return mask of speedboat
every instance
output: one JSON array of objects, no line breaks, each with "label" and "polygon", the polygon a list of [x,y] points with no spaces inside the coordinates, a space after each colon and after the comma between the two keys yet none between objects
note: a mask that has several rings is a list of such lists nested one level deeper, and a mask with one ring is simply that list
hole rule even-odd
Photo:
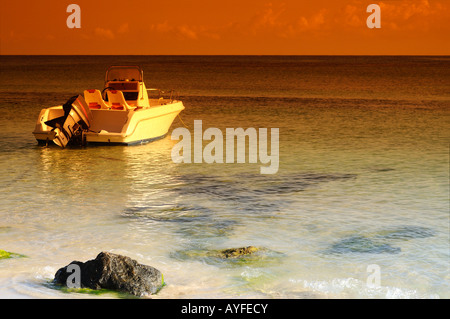
[{"label": "speedboat", "polygon": [[[143,80],[143,70],[138,66],[110,66],[106,72],[103,90],[93,89],[85,90],[83,95],[72,96],[65,104],[42,109],[37,120],[33,133],[39,144],[48,145],[51,141],[64,148],[68,145],[109,144],[128,145],[149,142],[164,137],[167,133],[174,120],[184,108],[183,103],[176,98],[174,91],[164,92],[158,89],[147,89]],[[170,96],[161,96],[170,92]]]}]

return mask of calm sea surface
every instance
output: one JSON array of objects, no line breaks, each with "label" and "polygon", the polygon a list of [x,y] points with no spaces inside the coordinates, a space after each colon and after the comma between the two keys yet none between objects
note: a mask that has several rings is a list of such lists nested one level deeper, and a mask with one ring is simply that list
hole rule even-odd
[{"label": "calm sea surface", "polygon": [[[0,56],[0,249],[26,256],[0,260],[0,298],[51,298],[118,297],[113,294],[96,296],[62,291],[51,284],[55,271],[74,260],[87,261],[103,250],[123,254],[162,271],[167,284],[154,298],[450,298],[449,239],[450,57],[290,57],[224,56],[12,57]],[[279,171],[272,175],[260,175],[260,163],[222,164],[175,164],[171,158],[171,149],[178,142],[168,137],[152,143],[127,147],[46,148],[38,146],[32,134],[40,109],[64,103],[70,97],[91,88],[102,89],[105,70],[111,64],[136,64],[142,66],[147,87],[177,90],[186,108],[180,116],[192,132],[194,120],[202,120],[204,128],[279,128]],[[251,245],[262,248],[257,255],[240,260],[222,260],[210,254],[215,250]],[[184,126],[177,117],[171,129]],[[371,285],[378,272],[379,285]]]}]

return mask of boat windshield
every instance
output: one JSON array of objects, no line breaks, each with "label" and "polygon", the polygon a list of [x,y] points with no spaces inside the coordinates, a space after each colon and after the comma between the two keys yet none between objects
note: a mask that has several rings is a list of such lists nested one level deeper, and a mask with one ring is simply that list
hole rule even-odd
[{"label": "boat windshield", "polygon": [[111,66],[107,71],[106,73],[105,82],[114,81],[142,81],[143,79],[143,74],[142,69],[138,66]]}]

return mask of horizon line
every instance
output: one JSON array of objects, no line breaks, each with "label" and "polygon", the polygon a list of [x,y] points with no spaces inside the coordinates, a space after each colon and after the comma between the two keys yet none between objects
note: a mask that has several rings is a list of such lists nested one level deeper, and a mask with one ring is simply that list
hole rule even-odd
[{"label": "horizon line", "polygon": [[107,57],[122,56],[262,56],[315,56],[357,56],[366,57],[370,56],[377,57],[384,57],[417,56],[427,56],[446,57],[450,57],[450,54],[0,54],[0,56],[84,56],[103,56]]}]

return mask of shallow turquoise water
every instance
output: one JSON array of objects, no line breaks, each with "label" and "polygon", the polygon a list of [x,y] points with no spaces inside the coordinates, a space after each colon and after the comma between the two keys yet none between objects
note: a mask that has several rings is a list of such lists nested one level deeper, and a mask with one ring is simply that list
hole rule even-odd
[{"label": "shallow turquoise water", "polygon": [[[57,269],[74,260],[87,261],[105,250],[123,254],[162,270],[167,284],[155,298],[449,298],[449,204],[450,70],[449,57],[1,57],[0,120],[0,188],[0,249],[22,254],[28,257],[0,260],[0,297],[78,298],[84,295],[64,293],[48,285]],[[202,120],[204,128],[279,128],[280,165],[277,174],[260,175],[261,163],[199,164],[175,164],[171,158],[171,150],[177,142],[169,137],[149,144],[130,147],[40,148],[31,134],[39,111],[43,107],[61,103],[86,88],[101,88],[105,68],[119,60],[142,65],[147,86],[178,90],[186,108],[181,118],[192,129],[194,120]],[[247,262],[219,261],[191,253],[249,245],[265,247],[265,254]],[[378,265],[380,272],[380,287],[368,286],[368,265]],[[171,128],[182,127],[181,121],[177,118]]]}]

